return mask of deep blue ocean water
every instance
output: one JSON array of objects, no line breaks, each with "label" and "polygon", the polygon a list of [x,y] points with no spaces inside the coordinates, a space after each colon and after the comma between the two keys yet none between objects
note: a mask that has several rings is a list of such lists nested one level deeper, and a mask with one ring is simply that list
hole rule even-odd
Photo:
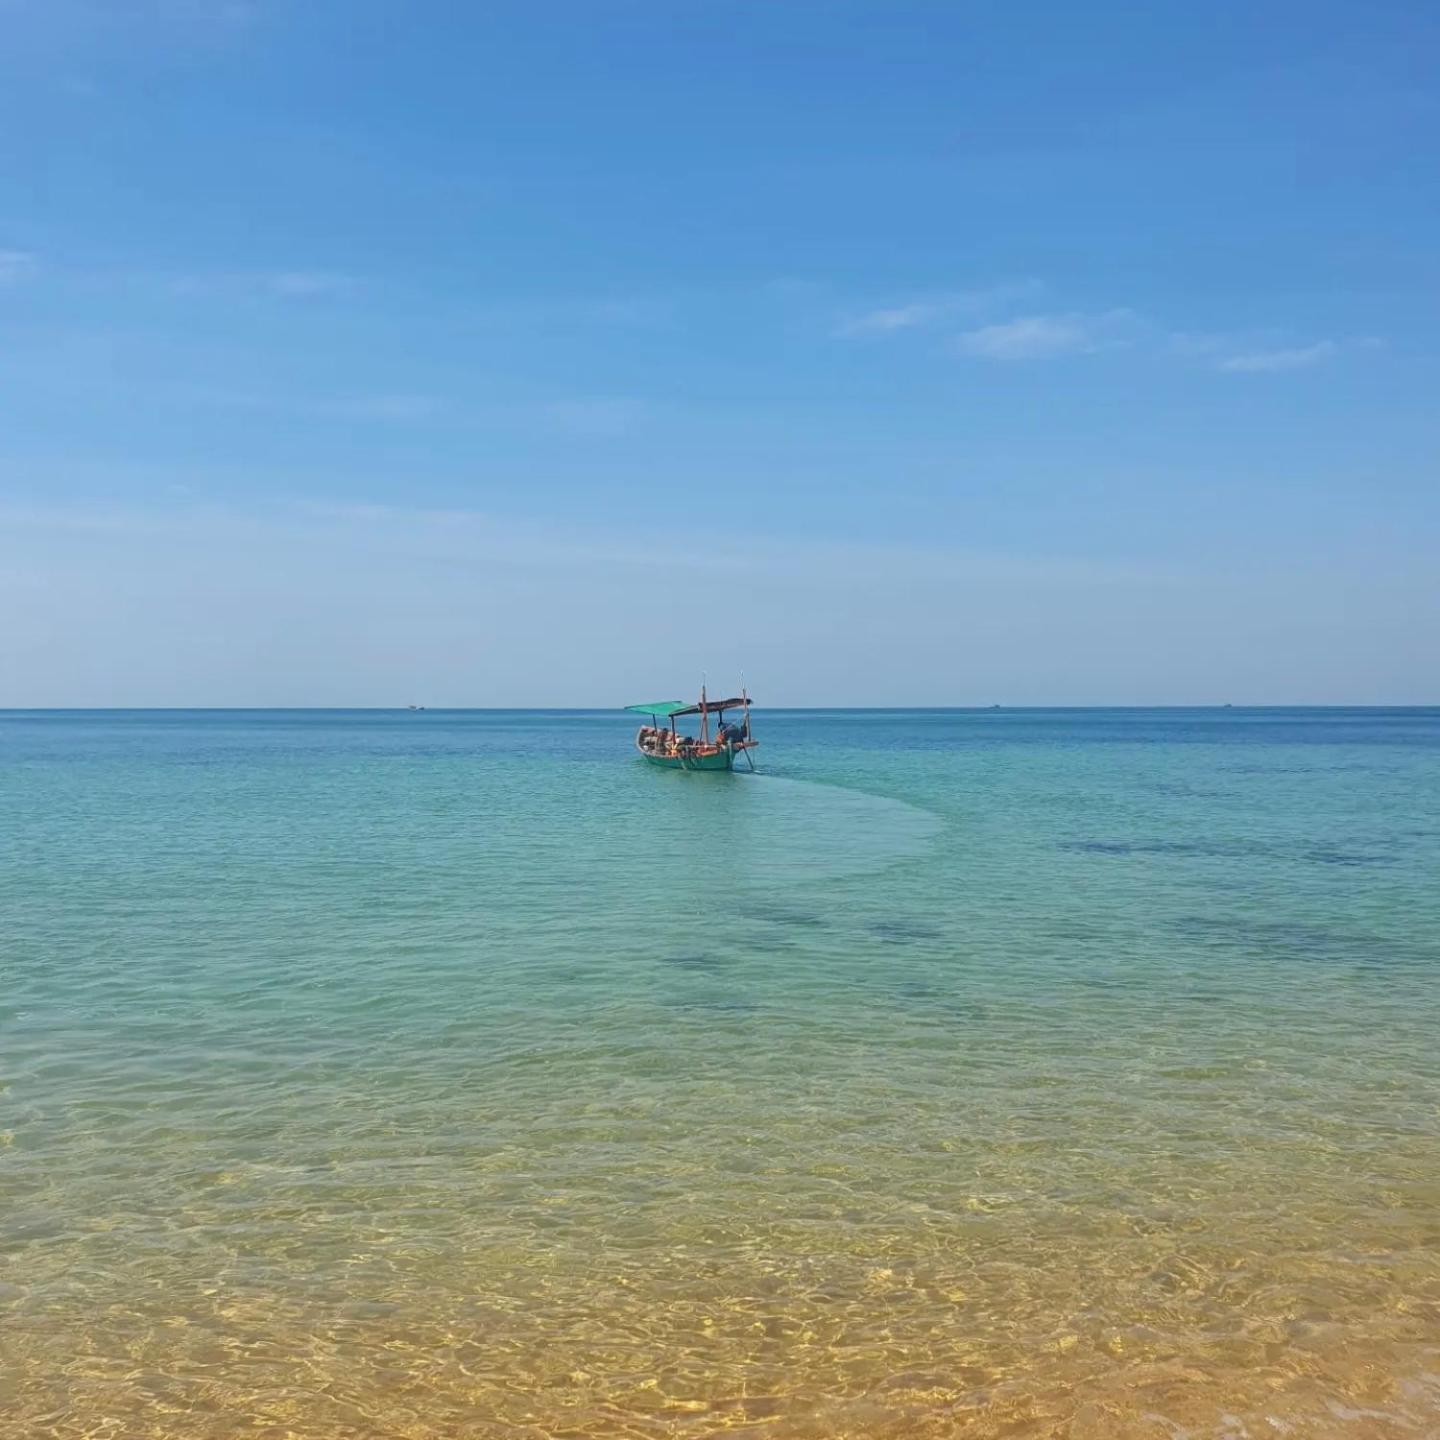
[{"label": "deep blue ocean water", "polygon": [[0,712],[0,1436],[1001,1436],[1415,1435],[1440,1432],[1440,710],[1235,710],[756,711],[759,774],[685,776],[635,758],[630,717],[606,712]]}]

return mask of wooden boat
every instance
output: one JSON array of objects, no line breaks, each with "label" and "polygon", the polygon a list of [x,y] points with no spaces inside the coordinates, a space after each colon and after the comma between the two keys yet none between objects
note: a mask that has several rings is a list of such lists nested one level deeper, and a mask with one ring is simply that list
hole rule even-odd
[{"label": "wooden boat", "polygon": [[[636,749],[648,762],[667,768],[701,771],[731,771],[740,755],[754,769],[751,753],[758,743],[752,736],[749,696],[743,689],[740,696],[710,702],[703,685],[699,702],[660,701],[628,706],[626,710],[650,717],[651,724],[641,726],[635,738]],[[700,716],[699,735],[680,734],[678,720],[689,716]],[[724,713],[737,710],[743,713],[739,724],[727,724]],[[712,737],[710,721],[712,714],[717,719]]]}]

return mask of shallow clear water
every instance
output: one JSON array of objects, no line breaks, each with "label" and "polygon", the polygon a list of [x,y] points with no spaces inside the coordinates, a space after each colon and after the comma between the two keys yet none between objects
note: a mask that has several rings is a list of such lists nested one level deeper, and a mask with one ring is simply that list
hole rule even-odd
[{"label": "shallow clear water", "polygon": [[205,712],[0,714],[0,1437],[19,1437],[864,1436],[1410,1436],[1440,1433],[1440,711],[758,712],[760,775],[676,775],[633,760],[624,716],[572,713]]}]

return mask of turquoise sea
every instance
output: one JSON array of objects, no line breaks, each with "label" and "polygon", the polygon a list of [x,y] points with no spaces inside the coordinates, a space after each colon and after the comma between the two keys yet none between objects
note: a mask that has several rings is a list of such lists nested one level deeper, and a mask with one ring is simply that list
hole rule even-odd
[{"label": "turquoise sea", "polygon": [[1440,710],[756,711],[760,774],[706,777],[652,769],[633,756],[629,718],[604,712],[3,712],[0,719],[0,1435],[5,1440],[666,1437],[1043,1437],[1193,1440],[1440,1435]]}]

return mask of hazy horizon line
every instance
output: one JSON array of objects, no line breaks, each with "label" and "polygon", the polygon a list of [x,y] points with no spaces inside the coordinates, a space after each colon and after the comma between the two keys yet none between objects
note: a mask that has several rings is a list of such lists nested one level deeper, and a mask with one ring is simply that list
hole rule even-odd
[{"label": "hazy horizon line", "polygon": [[[874,713],[889,712],[968,713],[1076,711],[1289,710],[1440,710],[1439,700],[1418,702],[1350,701],[1305,702],[1085,703],[1008,704],[1002,703],[947,704],[893,703],[862,705],[803,704],[767,705],[752,701],[752,709],[777,713]],[[489,713],[624,714],[628,707],[620,705],[407,705],[269,704],[265,705],[0,705],[0,715],[139,713],[352,713],[356,714],[427,713]]]}]

